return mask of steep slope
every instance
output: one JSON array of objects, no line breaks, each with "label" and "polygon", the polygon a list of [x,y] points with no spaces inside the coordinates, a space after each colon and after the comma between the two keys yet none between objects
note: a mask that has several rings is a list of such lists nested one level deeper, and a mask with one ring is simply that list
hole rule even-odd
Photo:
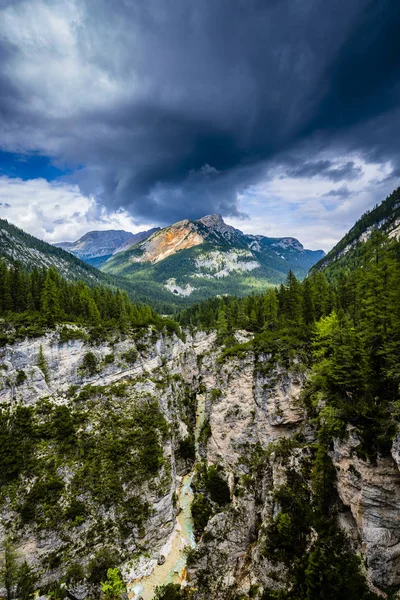
[{"label": "steep slope", "polygon": [[[397,598],[400,591],[400,443],[399,425],[400,287],[400,242],[393,240],[380,249],[375,261],[365,260],[356,273],[343,274],[354,294],[337,293],[347,287],[328,282],[320,272],[300,283],[292,276],[286,285],[244,299],[220,297],[185,312],[186,333],[166,327],[155,328],[153,323],[116,327],[100,337],[88,314],[86,322],[64,323],[4,341],[0,353],[0,546],[14,550],[23,571],[9,570],[14,586],[34,580],[28,591],[46,599],[67,596],[82,600],[98,597],[109,567],[117,567],[132,599],[217,600],[372,600]],[[0,595],[5,598],[4,569],[0,571]],[[169,583],[168,591],[154,595],[155,587]],[[104,306],[104,316],[108,319],[114,311]],[[365,244],[374,252],[374,239]]]},{"label": "steep slope", "polygon": [[327,255],[314,265],[312,271],[324,271],[327,276],[335,276],[336,272],[346,264],[352,268],[359,265],[362,254],[363,243],[369,239],[374,231],[379,231],[389,238],[400,238],[400,188],[397,188],[392,194],[373,209],[365,213],[350,230]]},{"label": "steep slope", "polygon": [[73,254],[82,260],[96,267],[99,267],[114,254],[128,249],[129,247],[142,241],[159,229],[154,227],[153,229],[135,234],[121,230],[92,231],[88,232],[75,242],[63,242],[55,243],[54,245],[67,251]]},{"label": "steep slope", "polygon": [[7,221],[0,219],[0,260],[4,258],[7,263],[12,264],[18,261],[25,269],[30,270],[35,266],[39,268],[54,266],[63,278],[72,281],[82,280],[91,286],[98,285],[104,285],[125,290],[134,301],[151,303],[154,307],[164,312],[169,309],[169,305],[159,302],[157,298],[149,294],[146,289],[141,290],[124,278],[103,273],[96,268],[81,260],[69,252],[40,240],[18,228]]},{"label": "steep slope", "polygon": [[65,279],[70,280],[76,280],[80,279],[93,285],[101,282],[110,281],[100,272],[74,256],[60,248],[55,247],[28,234],[5,220],[0,219],[0,258],[4,258],[9,263],[20,262],[28,271],[34,267],[47,267],[54,266]]},{"label": "steep slope", "polygon": [[[185,334],[170,321],[162,322],[142,307],[144,320],[115,293],[112,304],[104,304],[104,295],[94,289],[92,299],[102,310],[86,312],[90,294],[67,294],[71,307],[55,321],[42,322],[41,312],[33,312],[24,287],[13,296],[15,314],[10,311],[10,294],[0,289],[2,327],[9,321],[11,335],[2,338],[0,352],[0,546],[9,556],[0,572],[0,596],[7,597],[6,585],[17,591],[23,582],[26,593],[15,598],[32,597],[34,590],[45,599],[66,596],[83,600],[98,597],[109,567],[117,567],[132,600],[189,600],[337,600],[394,600],[400,593],[400,434],[399,430],[400,282],[400,241],[393,239],[378,247],[370,238],[360,266],[352,273],[345,267],[339,284],[327,281],[321,271],[299,283],[292,275],[284,285],[244,299],[223,296],[189,309],[180,316]],[[19,316],[30,323],[37,315],[43,326],[14,335]],[[54,286],[46,282],[41,293],[54,307]],[[196,242],[190,227],[179,243]],[[99,316],[110,323],[99,336]],[[154,594],[156,586],[168,584],[166,592]],[[203,243],[184,250],[194,253]],[[228,230],[217,235],[238,235]]]},{"label": "steep slope", "polygon": [[229,293],[243,295],[262,289],[269,285],[281,283],[291,268],[298,277],[303,277],[314,263],[324,255],[323,251],[306,250],[295,238],[270,238],[260,235],[247,235],[225,223],[220,215],[208,215],[197,221],[183,220],[156,232],[146,240],[109,259],[101,268],[103,272],[124,276],[140,287],[145,287],[156,295],[167,299],[175,296],[175,302],[180,304],[191,303],[215,295]]}]

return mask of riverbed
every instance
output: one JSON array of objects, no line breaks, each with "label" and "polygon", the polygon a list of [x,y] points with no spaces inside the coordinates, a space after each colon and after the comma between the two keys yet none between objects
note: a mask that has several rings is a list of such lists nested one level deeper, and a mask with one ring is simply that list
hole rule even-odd
[{"label": "riverbed", "polygon": [[[166,561],[162,564],[155,563],[151,573],[132,582],[127,589],[130,600],[153,600],[155,588],[171,583],[184,584],[186,575],[186,568],[187,552],[196,546],[191,508],[194,495],[191,485],[194,471],[184,476],[177,492],[178,500],[178,514],[173,532],[160,553]],[[195,433],[196,461],[198,457],[198,438],[204,422],[205,410],[205,395],[198,395],[197,400]]]}]

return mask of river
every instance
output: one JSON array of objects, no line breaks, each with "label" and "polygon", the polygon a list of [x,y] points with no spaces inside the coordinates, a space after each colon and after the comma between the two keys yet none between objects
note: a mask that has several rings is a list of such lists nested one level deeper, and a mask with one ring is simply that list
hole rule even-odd
[{"label": "river", "polygon": [[[187,551],[196,546],[191,510],[191,506],[194,496],[191,484],[193,476],[193,471],[183,477],[178,492],[178,513],[174,530],[164,548],[162,553],[166,559],[162,565],[156,564],[150,574],[134,581],[128,586],[128,595],[131,600],[153,600],[155,588],[172,582],[181,584],[185,582],[186,572],[186,563]],[[199,435],[204,422],[205,408],[205,396],[199,394],[197,398],[195,435],[196,461],[198,457],[198,445]]]}]

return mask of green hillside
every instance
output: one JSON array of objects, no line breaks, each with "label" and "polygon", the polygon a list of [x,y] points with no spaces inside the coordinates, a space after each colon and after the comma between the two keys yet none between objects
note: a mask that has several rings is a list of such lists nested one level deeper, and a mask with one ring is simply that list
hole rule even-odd
[{"label": "green hillside", "polygon": [[336,277],[343,268],[353,269],[360,264],[365,251],[364,246],[364,242],[371,236],[374,231],[380,231],[383,235],[396,236],[399,229],[400,221],[400,188],[397,188],[394,192],[378,205],[364,214],[330,252],[313,266],[312,272],[323,270],[328,277]]},{"label": "green hillside", "polygon": [[[101,266],[101,270],[105,273],[124,277],[131,282],[140,293],[146,293],[160,301],[179,307],[192,304],[210,297],[227,294],[241,296],[259,292],[268,287],[283,283],[290,269],[300,279],[306,275],[310,267],[323,255],[322,251],[306,250],[295,238],[268,238],[264,236],[247,235],[225,223],[220,215],[210,215],[198,221],[182,221],[157,232],[146,240],[112,257]],[[176,239],[176,248],[172,247]]]}]

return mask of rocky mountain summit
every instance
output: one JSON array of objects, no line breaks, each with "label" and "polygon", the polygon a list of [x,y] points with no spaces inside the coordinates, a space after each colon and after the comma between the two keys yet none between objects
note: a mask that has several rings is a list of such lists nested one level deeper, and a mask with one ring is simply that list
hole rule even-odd
[{"label": "rocky mountain summit", "polygon": [[325,254],[322,250],[314,251],[305,249],[299,241],[293,238],[270,238],[260,235],[247,235],[224,222],[220,214],[205,216],[197,221],[183,220],[156,232],[143,241],[107,260],[101,267],[103,272],[126,277],[140,287],[146,287],[159,297],[171,300],[171,296],[175,296],[174,302],[188,303],[218,294],[231,293],[242,295],[269,285],[282,282],[291,268],[300,277],[305,276],[311,266]]}]

